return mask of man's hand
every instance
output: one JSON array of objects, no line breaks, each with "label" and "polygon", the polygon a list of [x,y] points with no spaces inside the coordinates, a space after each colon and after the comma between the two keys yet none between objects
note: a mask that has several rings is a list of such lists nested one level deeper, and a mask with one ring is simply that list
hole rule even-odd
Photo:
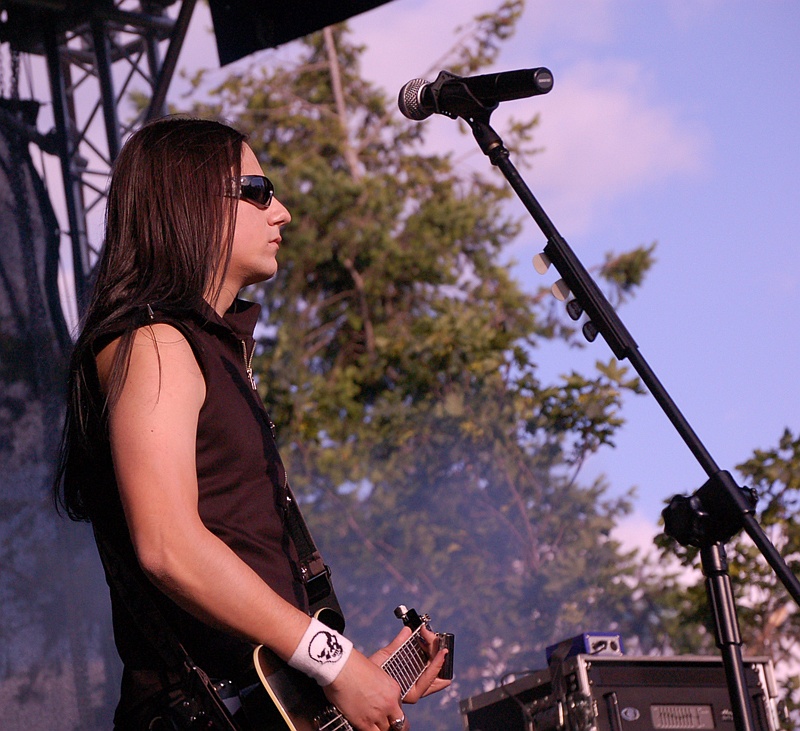
[{"label": "man's hand", "polygon": [[393,679],[378,665],[354,649],[338,676],[331,684],[322,689],[330,702],[334,704],[357,731],[390,731],[393,722],[404,717],[401,705],[401,689],[397,682]]},{"label": "man's hand", "polygon": [[416,682],[402,699],[400,686],[380,667],[410,638],[412,631],[405,626],[389,645],[379,650],[368,659],[354,650],[335,682],[323,689],[326,696],[358,731],[400,731],[399,726],[393,726],[396,721],[404,719],[402,730],[407,731],[410,727],[400,703],[415,703],[423,697],[446,688],[451,681],[437,678],[446,658],[447,650],[438,647],[438,637],[424,626],[420,631],[423,640],[428,649],[430,661]]},{"label": "man's hand", "polygon": [[[437,636],[430,630],[423,626],[420,630],[422,638],[427,648],[430,661],[420,677],[403,698],[403,702],[411,704],[415,703],[421,698],[444,689],[449,686],[451,681],[437,678],[446,658],[447,650],[440,648]],[[379,650],[370,657],[371,661],[376,664],[381,665],[408,640],[412,633],[409,628],[404,627],[389,645]]]}]

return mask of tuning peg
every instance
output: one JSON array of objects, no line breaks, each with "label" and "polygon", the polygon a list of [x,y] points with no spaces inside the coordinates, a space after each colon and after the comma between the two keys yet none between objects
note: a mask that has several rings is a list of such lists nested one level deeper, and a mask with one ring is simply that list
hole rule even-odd
[{"label": "tuning peg", "polygon": [[560,279],[551,286],[551,291],[557,300],[561,301],[566,301],[570,293],[570,291],[567,285],[562,278]]},{"label": "tuning peg", "polygon": [[537,273],[541,275],[545,274],[549,268],[551,264],[550,260],[544,252],[536,254],[533,258],[533,265]]},{"label": "tuning peg", "polygon": [[596,339],[598,332],[597,328],[591,321],[587,321],[583,326],[582,331],[587,341],[592,342]]},{"label": "tuning peg", "polygon": [[580,318],[583,313],[583,308],[575,298],[567,303],[566,308],[567,312],[571,319],[576,321]]}]

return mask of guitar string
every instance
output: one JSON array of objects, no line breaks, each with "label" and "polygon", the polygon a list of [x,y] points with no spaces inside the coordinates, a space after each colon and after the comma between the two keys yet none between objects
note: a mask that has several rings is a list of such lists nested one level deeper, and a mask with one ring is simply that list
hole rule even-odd
[{"label": "guitar string", "polygon": [[[337,712],[339,717],[333,719],[322,726],[318,726],[319,731],[353,731],[352,725],[346,720],[342,714]],[[335,723],[339,725],[331,726]]]},{"label": "guitar string", "polygon": [[[354,731],[352,726],[343,715],[335,706],[331,705],[325,711],[315,718],[315,725],[318,731]],[[334,714],[330,720],[320,726],[319,717],[326,714]]]},{"label": "guitar string", "polygon": [[404,693],[413,685],[414,679],[414,668],[413,664],[409,662],[409,653],[405,652],[397,656],[391,664],[395,671],[391,674],[399,680],[404,681],[406,685],[402,688]]},{"label": "guitar string", "polygon": [[413,636],[387,660],[383,667],[391,666],[394,671],[390,673],[400,683],[403,697],[419,677],[426,666],[423,656],[427,659],[427,654],[417,630]]},{"label": "guitar string", "polygon": [[[427,653],[420,636],[420,628],[418,628],[406,642],[386,660],[382,666],[401,686],[402,696],[406,694],[421,675],[427,663],[423,658],[427,658]],[[337,715],[323,724],[316,724],[319,731],[353,731],[353,727],[334,705],[329,709]]]},{"label": "guitar string", "polygon": [[384,663],[384,667],[396,661],[406,661],[415,657],[421,662],[427,655],[420,637],[418,633],[411,636],[407,642],[402,646]]},{"label": "guitar string", "polygon": [[399,652],[393,664],[397,669],[397,673],[407,682],[407,686],[403,689],[404,693],[408,691],[424,669],[426,663],[422,661],[421,654],[424,649],[420,646],[419,637],[414,637],[418,641],[416,648],[417,652],[413,654],[410,648],[406,647],[403,652]]},{"label": "guitar string", "polygon": [[415,643],[417,647],[422,646],[422,641],[420,637],[422,626],[421,626],[414,630],[411,636],[393,654],[386,660],[382,666],[385,668],[388,664],[392,662],[397,655],[408,652],[408,646]]}]

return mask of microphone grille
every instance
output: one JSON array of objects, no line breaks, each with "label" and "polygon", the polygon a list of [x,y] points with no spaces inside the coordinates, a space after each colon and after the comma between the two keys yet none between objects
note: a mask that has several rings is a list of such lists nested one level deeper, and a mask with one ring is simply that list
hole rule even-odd
[{"label": "microphone grille", "polygon": [[424,87],[430,83],[427,80],[418,78],[408,82],[401,88],[398,98],[398,105],[401,112],[407,118],[418,121],[423,120],[431,116],[432,112],[423,109],[421,98],[421,93]]}]

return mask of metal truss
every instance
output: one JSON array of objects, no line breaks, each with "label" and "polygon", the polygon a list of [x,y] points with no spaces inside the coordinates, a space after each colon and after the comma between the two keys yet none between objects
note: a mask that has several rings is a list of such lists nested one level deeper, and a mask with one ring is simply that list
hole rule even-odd
[{"label": "metal truss", "polygon": [[[42,54],[46,58],[55,128],[56,152],[60,160],[67,218],[72,249],[75,291],[79,312],[85,307],[93,268],[99,256],[102,241],[90,241],[86,217],[101,220],[109,174],[124,139],[144,122],[165,113],[165,99],[197,0],[181,0],[177,17],[170,17],[166,10],[176,0],[63,0],[5,0],[9,21],[11,46],[24,51]],[[163,59],[160,44],[169,42]]]}]

